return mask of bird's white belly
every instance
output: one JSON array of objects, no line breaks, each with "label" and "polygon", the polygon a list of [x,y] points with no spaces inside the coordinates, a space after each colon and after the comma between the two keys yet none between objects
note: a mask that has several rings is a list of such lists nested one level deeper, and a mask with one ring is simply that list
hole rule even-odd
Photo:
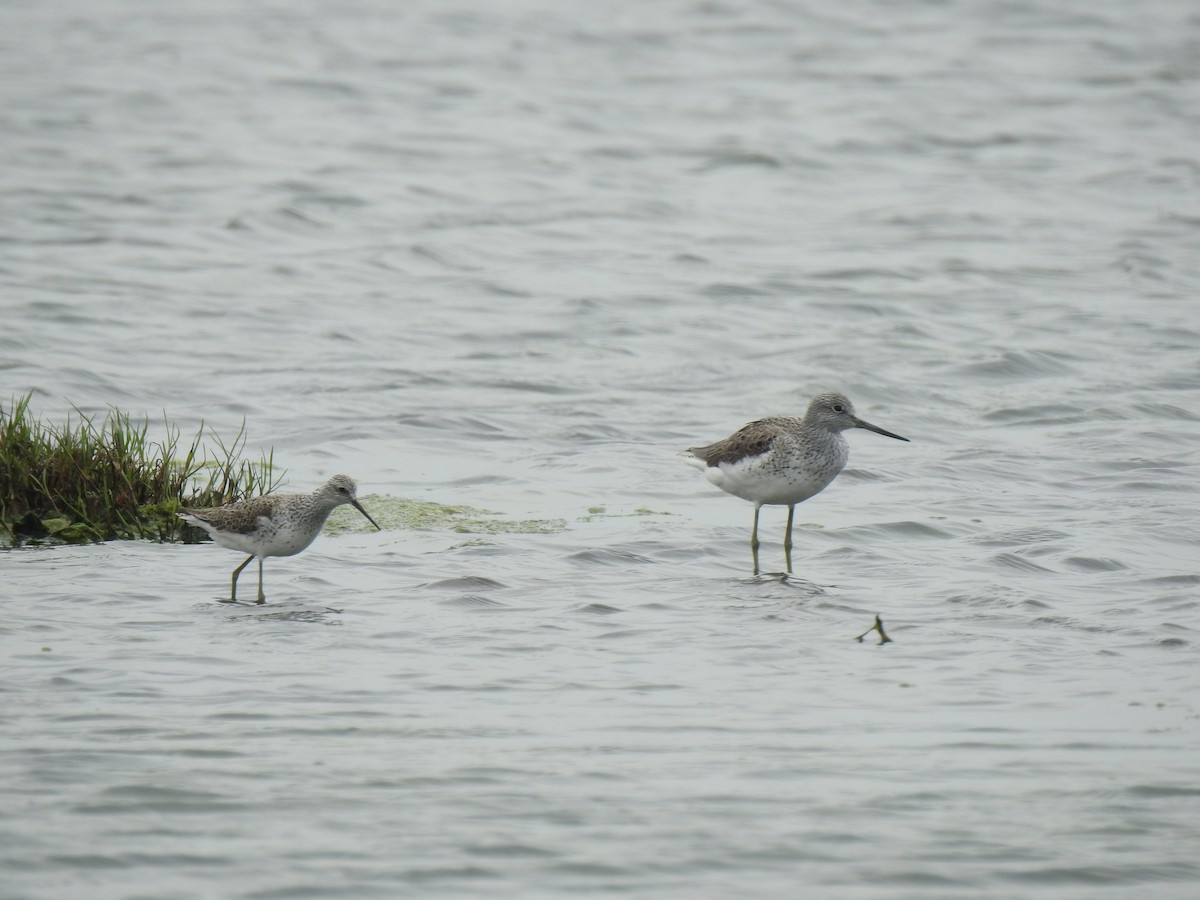
[{"label": "bird's white belly", "polygon": [[299,553],[308,547],[315,539],[321,529],[312,530],[305,528],[290,528],[285,526],[276,528],[268,540],[263,542],[262,556],[291,556]]},{"label": "bird's white belly", "polygon": [[840,467],[824,467],[773,465],[769,456],[750,458],[731,463],[725,462],[705,469],[705,475],[712,484],[731,494],[755,503],[767,505],[789,505],[801,502],[817,494],[831,483],[840,471]]},{"label": "bird's white belly", "polygon": [[223,530],[203,521],[190,517],[186,520],[205,529],[217,544],[226,548],[261,557],[294,555],[306,549],[315,539],[319,532],[299,527],[291,527],[286,523],[282,525],[265,516],[260,516],[251,531],[243,532]]}]

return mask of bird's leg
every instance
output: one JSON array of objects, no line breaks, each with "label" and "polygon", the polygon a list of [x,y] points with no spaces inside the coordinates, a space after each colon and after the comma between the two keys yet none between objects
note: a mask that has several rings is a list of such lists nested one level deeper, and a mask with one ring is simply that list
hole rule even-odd
[{"label": "bird's leg", "polygon": [[231,596],[229,600],[224,602],[236,602],[236,589],[238,578],[242,570],[255,558],[252,554],[241,564],[232,571]]},{"label": "bird's leg", "polygon": [[753,527],[750,542],[752,554],[753,568],[753,573],[756,577],[759,573],[759,563],[758,554],[759,544],[758,533],[759,515],[762,504],[755,504]]},{"label": "bird's leg", "polygon": [[789,505],[789,509],[785,534],[784,545],[786,565],[786,572],[792,574],[792,559],[791,555],[792,547],[792,530],[795,505]]},{"label": "bird's leg", "polygon": [[263,558],[259,556],[259,579],[257,604],[265,604],[265,595],[263,589]]}]

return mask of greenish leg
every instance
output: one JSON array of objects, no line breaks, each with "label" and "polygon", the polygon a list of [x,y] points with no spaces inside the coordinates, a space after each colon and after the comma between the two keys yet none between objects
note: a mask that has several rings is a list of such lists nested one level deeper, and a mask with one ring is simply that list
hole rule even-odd
[{"label": "greenish leg", "polygon": [[231,592],[231,596],[228,601],[221,602],[236,602],[236,590],[238,578],[242,570],[255,558],[251,554],[243,563],[236,567],[232,574]]},{"label": "greenish leg", "polygon": [[789,505],[789,509],[784,544],[786,566],[786,570],[789,574],[792,573],[792,558],[791,554],[792,548],[792,530],[795,505]]},{"label": "greenish leg", "polygon": [[761,504],[755,504],[754,520],[750,542],[752,554],[753,568],[753,573],[756,577],[760,572],[758,554],[759,544],[758,533],[759,515],[761,508]]},{"label": "greenish leg", "polygon": [[259,580],[257,604],[265,604],[265,595],[263,589],[263,558],[259,556]]}]

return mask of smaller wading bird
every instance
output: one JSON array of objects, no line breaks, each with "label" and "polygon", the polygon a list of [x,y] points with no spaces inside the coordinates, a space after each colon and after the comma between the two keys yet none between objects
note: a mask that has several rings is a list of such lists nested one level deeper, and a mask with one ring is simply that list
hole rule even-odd
[{"label": "smaller wading bird", "polygon": [[813,397],[804,417],[768,417],[749,423],[729,437],[709,445],[688,449],[685,458],[688,463],[702,469],[710,482],[725,491],[755,504],[754,523],[750,540],[755,575],[759,574],[757,534],[760,508],[764,505],[787,505],[788,515],[784,546],[788,574],[792,571],[792,530],[795,505],[817,494],[830,484],[846,465],[849,449],[841,432],[854,428],[861,428],[903,441],[909,440],[857,418],[850,400],[840,393],[828,392]]},{"label": "smaller wading bird", "polygon": [[236,602],[236,590],[239,573],[257,556],[259,562],[258,605],[265,602],[263,587],[263,561],[266,557],[295,555],[307,548],[316,538],[333,509],[344,504],[351,504],[379,530],[378,525],[357,500],[355,483],[346,475],[335,475],[323,486],[310,494],[272,494],[209,509],[181,509],[176,513],[180,518],[207,531],[220,546],[250,554],[232,573],[231,596],[227,602]]}]

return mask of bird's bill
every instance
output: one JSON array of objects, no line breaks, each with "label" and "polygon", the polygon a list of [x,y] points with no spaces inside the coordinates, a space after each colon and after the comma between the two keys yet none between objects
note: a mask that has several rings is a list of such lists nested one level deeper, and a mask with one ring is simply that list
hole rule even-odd
[{"label": "bird's bill", "polygon": [[380,526],[375,521],[360,503],[356,500],[352,500],[351,502],[354,507],[375,526],[377,530],[382,530]]},{"label": "bird's bill", "polygon": [[855,426],[859,428],[865,429],[885,436],[903,441],[909,442],[909,439],[896,434],[857,418],[855,418]]}]

